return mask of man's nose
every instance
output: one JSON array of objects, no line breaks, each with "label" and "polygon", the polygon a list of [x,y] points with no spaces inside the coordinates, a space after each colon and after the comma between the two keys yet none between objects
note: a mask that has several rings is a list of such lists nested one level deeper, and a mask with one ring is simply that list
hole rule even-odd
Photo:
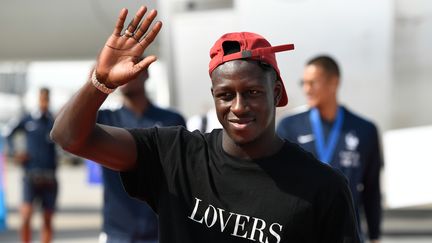
[{"label": "man's nose", "polygon": [[231,111],[235,113],[241,113],[246,111],[248,106],[248,102],[246,98],[242,95],[241,94],[237,94],[231,106]]},{"label": "man's nose", "polygon": [[313,83],[311,82],[303,82],[302,87],[302,88],[305,94],[306,93],[310,93],[310,91],[311,91],[313,87]]}]

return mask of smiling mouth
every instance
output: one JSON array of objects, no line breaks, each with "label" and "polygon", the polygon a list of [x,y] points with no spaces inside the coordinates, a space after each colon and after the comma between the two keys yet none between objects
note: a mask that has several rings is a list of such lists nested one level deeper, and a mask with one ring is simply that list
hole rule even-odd
[{"label": "smiling mouth", "polygon": [[315,97],[311,95],[307,95],[306,98],[308,100],[314,100],[315,98]]},{"label": "smiling mouth", "polygon": [[250,118],[243,118],[239,119],[229,119],[230,124],[232,124],[235,128],[239,129],[243,129],[247,127],[252,124],[255,120],[256,119]]}]

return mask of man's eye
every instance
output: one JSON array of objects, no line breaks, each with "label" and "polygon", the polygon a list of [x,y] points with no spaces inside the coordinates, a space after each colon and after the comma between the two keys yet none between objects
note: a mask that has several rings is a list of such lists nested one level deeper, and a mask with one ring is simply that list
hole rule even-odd
[{"label": "man's eye", "polygon": [[223,100],[229,100],[233,98],[233,94],[231,93],[221,93],[217,95],[217,97]]},{"label": "man's eye", "polygon": [[260,94],[260,91],[256,90],[250,90],[249,93],[251,95],[256,95]]}]

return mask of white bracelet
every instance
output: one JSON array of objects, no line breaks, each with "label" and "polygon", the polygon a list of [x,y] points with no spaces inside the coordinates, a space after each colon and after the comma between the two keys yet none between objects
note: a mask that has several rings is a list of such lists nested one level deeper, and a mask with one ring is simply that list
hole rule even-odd
[{"label": "white bracelet", "polygon": [[106,94],[109,94],[115,91],[117,89],[115,88],[112,89],[107,87],[102,83],[101,83],[97,80],[96,73],[96,69],[95,69],[92,74],[91,77],[92,84],[100,91]]}]

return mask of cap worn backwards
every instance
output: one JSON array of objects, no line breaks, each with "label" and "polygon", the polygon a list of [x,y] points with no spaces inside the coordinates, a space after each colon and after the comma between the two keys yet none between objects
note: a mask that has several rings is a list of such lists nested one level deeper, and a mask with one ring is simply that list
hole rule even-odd
[{"label": "cap worn backwards", "polygon": [[[271,65],[276,72],[279,80],[281,81],[283,88],[282,96],[277,105],[278,106],[285,106],[288,102],[288,98],[280,73],[276,60],[275,53],[294,49],[294,44],[288,44],[276,46],[272,46],[265,38],[257,34],[249,32],[236,32],[234,33],[228,33],[220,37],[215,43],[211,49],[210,52],[209,74],[211,75],[215,68],[226,62],[239,59],[248,59],[260,61]],[[224,52],[224,42],[237,42],[240,47],[239,52],[229,54]]]}]

